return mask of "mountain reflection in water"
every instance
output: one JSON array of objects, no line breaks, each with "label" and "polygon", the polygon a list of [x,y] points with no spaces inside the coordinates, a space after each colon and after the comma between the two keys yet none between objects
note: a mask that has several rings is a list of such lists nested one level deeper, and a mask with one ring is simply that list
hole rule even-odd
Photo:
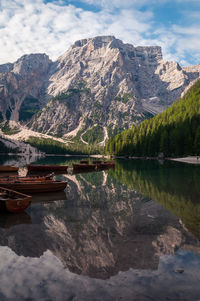
[{"label": "mountain reflection in water", "polygon": [[[175,164],[171,162],[160,165],[156,162],[145,161],[135,162],[125,160],[117,162],[115,170],[108,170],[101,172],[78,174],[68,174],[59,177],[69,180],[65,193],[51,199],[46,195],[32,202],[32,206],[25,211],[30,218],[31,224],[21,217],[21,223],[17,222],[10,226],[6,226],[6,218],[0,225],[0,258],[7,258],[1,264],[0,285],[2,280],[6,281],[7,274],[19,273],[22,281],[26,278],[26,289],[22,290],[21,300],[26,300],[29,287],[34,278],[33,293],[35,299],[38,291],[38,299],[66,300],[70,299],[81,300],[150,300],[154,297],[168,296],[168,300],[192,300],[200,296],[198,283],[200,279],[200,272],[199,215],[198,188],[195,181],[199,180],[199,169],[193,168],[189,169],[184,165]],[[19,289],[19,283],[13,280],[10,295],[0,288],[0,301],[2,296],[12,298],[12,292]],[[193,188],[193,192],[185,187],[189,180]],[[178,284],[180,289],[175,290]],[[61,299],[65,295],[67,299]]]}]

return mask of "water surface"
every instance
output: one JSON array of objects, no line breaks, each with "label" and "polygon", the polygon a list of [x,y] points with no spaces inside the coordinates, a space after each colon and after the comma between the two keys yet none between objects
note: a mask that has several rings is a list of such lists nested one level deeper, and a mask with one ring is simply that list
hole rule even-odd
[{"label": "water surface", "polygon": [[[96,172],[73,174],[69,167],[69,174],[56,176],[68,181],[68,186],[64,192],[34,196],[31,206],[21,215],[4,214],[0,213],[0,300],[182,300],[200,300],[200,187],[200,167],[174,162],[160,163],[156,161],[130,160],[117,160],[115,169]],[[44,164],[57,163],[72,166],[73,162],[81,158],[49,157],[36,162]],[[13,163],[18,158],[11,158]]]}]

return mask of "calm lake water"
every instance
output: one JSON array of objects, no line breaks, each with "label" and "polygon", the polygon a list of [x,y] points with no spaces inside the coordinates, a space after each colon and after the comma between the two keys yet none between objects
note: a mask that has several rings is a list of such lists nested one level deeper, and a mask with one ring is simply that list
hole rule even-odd
[{"label": "calm lake water", "polygon": [[[160,163],[156,161],[130,160],[117,160],[115,169],[89,173],[72,174],[71,170],[65,175],[60,175],[56,178],[68,180],[68,186],[64,192],[35,195],[31,205],[23,214],[0,214],[0,300],[33,300],[42,301],[89,300],[93,301],[126,300],[167,300],[196,301],[200,300],[200,166],[171,162]],[[72,166],[72,162],[79,161],[80,158],[48,157],[36,162],[43,164],[57,163]],[[0,163],[21,165],[17,157],[10,158],[0,157]]]}]

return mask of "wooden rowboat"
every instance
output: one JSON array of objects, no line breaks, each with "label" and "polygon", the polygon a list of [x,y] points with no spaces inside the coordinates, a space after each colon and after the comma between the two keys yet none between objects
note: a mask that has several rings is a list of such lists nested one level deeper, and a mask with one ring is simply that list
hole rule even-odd
[{"label": "wooden rowboat", "polygon": [[0,187],[2,187],[18,191],[26,193],[32,193],[49,192],[60,191],[65,189],[67,185],[67,182],[63,181],[55,181],[51,180],[39,181],[41,180],[35,181],[19,181],[12,180],[8,181],[4,181],[0,182]]},{"label": "wooden rowboat", "polygon": [[111,167],[115,167],[115,162],[113,161],[105,161],[107,162],[103,162],[105,163],[109,166]]},{"label": "wooden rowboat", "polygon": [[111,166],[106,163],[101,163],[97,165],[97,168],[98,170],[102,169],[106,169],[111,168],[109,167]]},{"label": "wooden rowboat", "polygon": [[96,164],[101,164],[103,162],[99,160],[95,160],[91,163]]},{"label": "wooden rowboat", "polygon": [[66,172],[68,168],[68,166],[66,165],[26,165],[26,166],[28,170],[28,172],[35,172],[40,171],[38,172],[53,171],[62,171]]},{"label": "wooden rowboat", "polygon": [[14,213],[18,213],[22,212],[30,205],[32,197],[28,195],[22,193],[9,189],[3,188],[5,187],[0,187],[0,210],[3,211],[8,211]]},{"label": "wooden rowboat", "polygon": [[0,176],[0,182],[3,182],[16,181],[19,182],[17,181],[24,182],[28,181],[30,182],[34,181],[38,181],[53,180],[54,174],[55,173],[51,173],[51,174],[40,176],[41,175],[29,176]]},{"label": "wooden rowboat", "polygon": [[32,195],[32,202],[33,204],[40,203],[49,203],[60,200],[66,200],[67,198],[66,193],[63,191],[56,191],[58,192],[53,192],[39,193]]},{"label": "wooden rowboat", "polygon": [[0,172],[17,172],[19,168],[15,166],[4,165],[0,165]]},{"label": "wooden rowboat", "polygon": [[87,164],[82,163],[78,164],[72,164],[73,168],[73,171],[80,170],[94,170],[96,169],[96,165],[94,164]]},{"label": "wooden rowboat", "polygon": [[97,170],[106,169],[110,168],[114,168],[115,167],[115,163],[113,162],[102,162],[104,163],[97,164]]}]

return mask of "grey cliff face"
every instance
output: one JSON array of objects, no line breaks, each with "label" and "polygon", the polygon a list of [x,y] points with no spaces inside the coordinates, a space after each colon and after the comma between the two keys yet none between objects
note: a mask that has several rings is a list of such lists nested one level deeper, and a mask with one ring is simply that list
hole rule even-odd
[{"label": "grey cliff face", "polygon": [[37,100],[41,98],[42,90],[43,85],[48,72],[49,67],[51,62],[46,54],[31,54],[29,55],[24,55],[17,61],[13,64],[7,64],[0,66],[0,109],[3,119],[18,121],[20,119],[19,116],[20,110],[24,101],[30,97],[33,99]]},{"label": "grey cliff face", "polygon": [[[7,64],[0,66],[0,110],[4,119],[20,120],[26,123],[32,129],[44,133],[60,136],[74,137],[74,133],[82,134],[96,125],[100,126],[102,132],[107,131],[108,136],[117,131],[128,127],[162,111],[176,100],[192,82],[200,76],[200,65],[182,68],[175,62],[168,62],[162,59],[161,47],[156,46],[150,47],[135,47],[130,44],[126,44],[112,36],[102,36],[76,41],[56,62],[51,62],[45,54],[24,56],[14,64]],[[30,113],[32,108],[32,116]]]}]

